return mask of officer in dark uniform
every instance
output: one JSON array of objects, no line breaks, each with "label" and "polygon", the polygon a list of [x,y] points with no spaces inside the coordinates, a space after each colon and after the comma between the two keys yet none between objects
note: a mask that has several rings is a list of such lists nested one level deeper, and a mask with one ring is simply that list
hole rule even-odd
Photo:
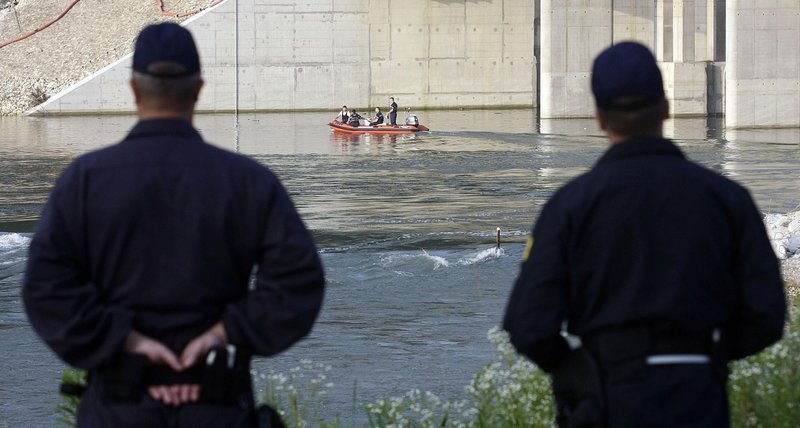
[{"label": "officer in dark uniform", "polygon": [[661,75],[651,51],[638,43],[626,42],[609,47],[596,58],[591,77],[600,128],[607,134],[611,146],[591,170],[559,189],[543,208],[534,227],[520,272],[510,297],[503,324],[515,348],[552,376],[560,426],[661,427],[724,427],[730,424],[725,384],[728,361],[755,354],[781,338],[787,308],[779,268],[760,215],[747,191],[736,183],[687,160],[678,147],[662,137],[662,121],[669,116]]},{"label": "officer in dark uniform", "polygon": [[394,97],[390,97],[389,99],[390,103],[390,108],[388,114],[387,112],[388,120],[388,124],[391,125],[395,126],[397,125],[396,121],[397,117],[398,106],[396,102],[395,101]]},{"label": "officer in dark uniform", "polygon": [[309,332],[321,307],[324,288],[323,270],[314,243],[282,185],[271,171],[252,159],[206,144],[192,125],[193,112],[202,84],[198,54],[191,34],[179,25],[168,23],[144,27],[136,42],[131,83],[140,120],[121,143],[79,157],[60,176],[44,209],[31,244],[23,289],[24,305],[34,330],[66,363],[89,371],[90,381],[78,408],[78,427],[254,427],[256,422],[249,370],[249,355],[271,356],[286,349]]}]

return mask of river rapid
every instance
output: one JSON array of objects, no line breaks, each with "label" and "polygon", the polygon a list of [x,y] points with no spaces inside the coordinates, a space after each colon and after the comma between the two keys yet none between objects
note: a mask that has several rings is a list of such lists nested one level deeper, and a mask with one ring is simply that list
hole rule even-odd
[{"label": "river rapid", "polygon": [[[328,421],[338,414],[345,421],[364,421],[359,404],[419,387],[451,400],[461,397],[473,374],[494,357],[486,332],[500,322],[508,293],[516,275],[526,236],[540,208],[559,186],[592,166],[608,145],[593,120],[537,120],[534,110],[417,111],[430,133],[401,136],[351,136],[332,133],[325,124],[335,113],[241,114],[237,126],[232,115],[201,115],[195,124],[209,142],[253,157],[272,169],[283,182],[315,238],[326,269],[327,287],[325,305],[312,335],[285,353],[255,362],[257,372],[288,372],[305,359],[330,366],[327,381],[334,385],[324,412]],[[129,116],[40,118],[0,117],[0,341],[4,354],[0,361],[0,427],[54,426],[58,423],[54,414],[59,377],[65,366],[39,340],[28,326],[19,296],[29,239],[53,182],[72,159],[82,153],[119,141],[136,120]],[[796,210],[800,200],[800,130],[724,130],[719,119],[678,119],[668,121],[664,130],[690,158],[749,187],[763,213],[785,214]],[[495,250],[495,228],[501,228],[501,250]]]}]

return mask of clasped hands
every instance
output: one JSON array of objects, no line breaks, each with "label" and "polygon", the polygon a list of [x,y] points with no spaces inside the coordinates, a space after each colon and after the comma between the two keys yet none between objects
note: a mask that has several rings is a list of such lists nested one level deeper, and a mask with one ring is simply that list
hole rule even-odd
[{"label": "clasped hands", "polygon": [[[178,372],[182,371],[192,366],[207,354],[209,350],[217,346],[225,346],[228,342],[223,323],[219,322],[188,343],[179,358],[167,347],[160,342],[135,330],[131,330],[125,342],[125,350],[130,353],[144,355],[151,364],[157,364],[166,365]],[[156,385],[148,387],[148,394],[155,400],[160,401],[167,405],[175,406],[198,401],[200,394],[200,384],[182,384],[180,385]]]}]

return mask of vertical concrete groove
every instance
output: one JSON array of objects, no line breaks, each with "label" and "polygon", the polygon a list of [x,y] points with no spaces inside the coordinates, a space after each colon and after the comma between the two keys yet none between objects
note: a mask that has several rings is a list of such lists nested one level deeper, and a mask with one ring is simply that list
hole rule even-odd
[{"label": "vertical concrete groove", "polygon": [[[297,13],[297,8],[296,4],[292,4],[292,24],[293,22],[292,31],[292,59],[296,64],[297,50]],[[295,106],[297,101],[296,96],[298,89],[298,69],[295,65],[292,69],[293,71],[293,82],[292,101]]]},{"label": "vertical concrete groove", "polygon": [[431,14],[431,5],[429,2],[427,5],[427,16],[428,34],[427,59],[425,68],[426,88],[426,93],[429,94],[431,93],[430,69],[431,66],[430,61],[432,49],[432,34],[433,26]]},{"label": "vertical concrete groove", "polygon": [[615,28],[614,24],[615,12],[615,5],[614,0],[610,0],[610,23],[611,27],[610,36],[610,45],[612,45],[616,42],[614,28]]},{"label": "vertical concrete groove", "polygon": [[505,0],[501,0],[501,33],[502,37],[501,46],[501,59],[500,57],[501,62],[505,62],[506,54],[506,40],[505,21],[506,23],[505,16]]},{"label": "vertical concrete groove", "polygon": [[367,35],[368,43],[367,49],[369,58],[368,65],[368,100],[371,102],[374,96],[373,88],[372,67],[372,42],[371,38],[372,34],[372,22],[369,22],[368,27],[368,37]]},{"label": "vertical concrete groove", "polygon": [[335,10],[335,0],[332,0],[331,5],[330,13],[331,25],[330,37],[331,61],[332,67],[331,71],[333,75],[330,82],[331,86],[331,92],[333,95],[333,99],[338,100],[337,94],[336,75],[334,71],[337,60],[337,57],[335,47],[335,31],[336,21],[334,12]]}]

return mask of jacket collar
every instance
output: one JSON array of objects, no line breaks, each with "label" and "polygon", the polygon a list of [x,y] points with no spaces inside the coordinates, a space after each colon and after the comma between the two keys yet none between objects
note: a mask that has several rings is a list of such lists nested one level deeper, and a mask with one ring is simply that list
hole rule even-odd
[{"label": "jacket collar", "polygon": [[609,148],[601,157],[597,162],[596,166],[606,164],[615,160],[639,156],[656,155],[677,156],[685,159],[683,152],[671,141],[663,138],[653,137],[636,137],[617,144]]},{"label": "jacket collar", "polygon": [[180,119],[151,119],[137,122],[135,126],[129,132],[127,139],[143,137],[155,134],[160,135],[170,135],[196,137],[200,138],[200,135],[190,122]]}]

